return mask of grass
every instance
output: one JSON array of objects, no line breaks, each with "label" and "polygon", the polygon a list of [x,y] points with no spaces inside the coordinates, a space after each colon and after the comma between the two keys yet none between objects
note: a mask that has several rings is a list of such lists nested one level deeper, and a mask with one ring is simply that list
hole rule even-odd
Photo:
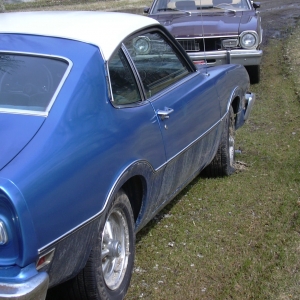
[{"label": "grass", "polygon": [[27,2],[12,4],[6,4],[5,8],[7,12],[20,11],[48,10],[109,10],[113,11],[124,10],[134,10],[135,13],[142,14],[143,12],[143,8],[150,5],[153,2],[150,0],[106,0],[102,1],[96,0],[85,0],[81,1],[73,0],[35,0],[35,2]]},{"label": "grass", "polygon": [[[130,288],[126,300],[147,299],[155,300],[208,299],[213,300],[233,299],[278,300],[299,299],[300,291],[300,260],[300,245],[299,241],[300,227],[299,211],[300,207],[300,102],[300,54],[299,47],[300,27],[286,41],[272,40],[264,49],[261,83],[250,88],[257,94],[257,101],[247,124],[237,132],[237,146],[242,150],[237,158],[241,167],[235,175],[225,178],[208,179],[199,176],[180,193],[172,203],[168,206],[137,235],[135,268]],[[7,11],[22,10],[58,9],[65,10],[81,9],[88,10],[108,9],[113,10],[135,7],[139,8],[149,5],[151,1],[58,1],[42,1],[14,5],[6,5]]]},{"label": "grass", "polygon": [[299,25],[298,26],[297,30],[292,32],[287,46],[284,54],[283,57],[288,63],[289,64],[288,69],[288,74],[289,72],[291,78],[295,83],[295,91],[299,101],[300,101],[300,75],[299,77],[300,71],[300,54],[299,47],[300,37],[299,30],[300,32]]}]

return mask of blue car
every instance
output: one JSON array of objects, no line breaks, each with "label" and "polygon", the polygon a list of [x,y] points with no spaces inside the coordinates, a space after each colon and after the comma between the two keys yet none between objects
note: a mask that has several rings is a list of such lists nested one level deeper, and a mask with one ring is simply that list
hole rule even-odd
[{"label": "blue car", "polygon": [[135,245],[135,234],[198,174],[203,170],[210,176],[231,175],[235,169],[234,145],[235,130],[244,124],[250,113],[255,97],[249,90],[249,77],[244,67],[239,65],[223,65],[215,67],[195,66],[183,49],[167,30],[155,20],[142,16],[119,13],[91,12],[25,12],[1,14],[0,23],[0,229],[0,299],[43,299],[50,294],[60,293],[58,299],[123,299],[129,286],[134,263]]}]

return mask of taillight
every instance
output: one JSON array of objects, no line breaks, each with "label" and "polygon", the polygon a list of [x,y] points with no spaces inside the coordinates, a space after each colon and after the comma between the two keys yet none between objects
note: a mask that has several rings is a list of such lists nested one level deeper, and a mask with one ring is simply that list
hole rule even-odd
[{"label": "taillight", "polygon": [[38,260],[36,265],[36,269],[38,270],[47,265],[51,262],[54,255],[54,250],[56,249],[53,249],[51,250],[45,254],[41,255]]},{"label": "taillight", "polygon": [[7,230],[5,224],[1,219],[0,222],[0,245],[4,245],[7,244],[8,240],[8,235]]}]

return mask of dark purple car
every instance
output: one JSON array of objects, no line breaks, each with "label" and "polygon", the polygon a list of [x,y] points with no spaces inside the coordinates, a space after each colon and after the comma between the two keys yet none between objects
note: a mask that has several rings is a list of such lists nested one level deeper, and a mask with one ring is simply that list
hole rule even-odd
[{"label": "dark purple car", "polygon": [[262,40],[261,18],[257,9],[261,4],[248,0],[172,0],[155,0],[150,8],[145,8],[143,12],[148,13],[149,17],[156,19],[167,28],[187,52],[195,64],[203,64],[216,65],[232,63],[244,65],[249,73],[251,83],[258,83],[260,79],[260,66],[262,55],[262,51],[260,47]]}]

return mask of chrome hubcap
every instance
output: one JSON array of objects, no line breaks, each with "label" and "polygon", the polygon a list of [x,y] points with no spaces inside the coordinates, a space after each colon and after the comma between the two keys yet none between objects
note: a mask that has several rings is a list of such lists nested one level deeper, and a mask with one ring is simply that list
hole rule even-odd
[{"label": "chrome hubcap", "polygon": [[107,219],[103,232],[102,239],[102,251],[101,255],[102,261],[102,269],[104,277],[105,282],[108,288],[112,290],[117,289],[121,284],[125,274],[128,262],[129,250],[129,240],[128,225],[123,211],[119,209],[114,209],[110,214]]}]

